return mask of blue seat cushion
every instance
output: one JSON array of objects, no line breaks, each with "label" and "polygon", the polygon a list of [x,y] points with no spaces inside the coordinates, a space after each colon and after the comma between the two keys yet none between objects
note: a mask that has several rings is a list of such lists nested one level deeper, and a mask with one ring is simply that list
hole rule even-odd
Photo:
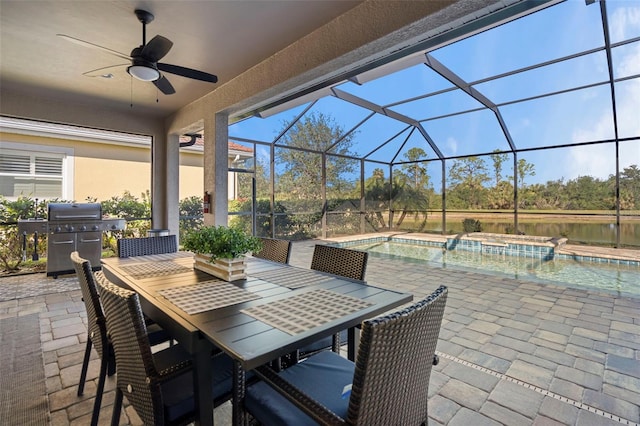
[{"label": "blue seat cushion", "polygon": [[158,325],[154,323],[147,325],[147,333],[149,340],[150,345],[153,346],[163,343],[171,339],[167,332]]},{"label": "blue seat cushion", "polygon": [[[344,387],[352,383],[355,367],[352,362],[331,351],[323,351],[297,364],[278,373],[284,379],[341,417],[346,418],[348,409],[349,397],[342,397]],[[267,384],[263,382],[257,382],[247,388],[245,406],[248,412],[261,423],[265,425],[316,425],[317,423]]]},{"label": "blue seat cushion", "polygon": [[[193,377],[193,373],[190,368],[186,373],[163,383],[162,390],[165,414],[166,420],[171,423],[186,416],[191,416],[195,409]],[[213,376],[212,387],[214,402],[222,402],[230,397],[232,386],[232,374],[233,360],[225,354],[221,353],[212,358],[212,370]],[[178,345],[174,346],[154,354],[154,362],[158,371],[173,365],[190,356]]]}]

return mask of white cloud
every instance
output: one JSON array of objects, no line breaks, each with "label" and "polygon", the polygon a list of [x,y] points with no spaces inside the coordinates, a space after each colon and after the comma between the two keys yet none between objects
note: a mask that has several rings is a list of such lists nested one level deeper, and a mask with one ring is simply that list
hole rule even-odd
[{"label": "white cloud", "polygon": [[[626,3],[630,6],[616,8],[614,12],[609,19],[609,23],[612,39],[617,41],[635,37],[640,33],[640,4],[634,0]],[[616,5],[616,2],[611,4]]]},{"label": "white cloud", "polygon": [[563,163],[565,171],[564,175],[567,180],[571,180],[581,176],[591,176],[601,179],[606,179],[610,175],[615,173],[615,156],[612,144],[600,145],[574,147],[569,150],[568,160]]},{"label": "white cloud", "polygon": [[456,138],[452,137],[448,137],[446,141],[446,147],[451,151],[445,151],[452,153],[449,155],[456,155],[458,151],[458,142]]},{"label": "white cloud", "polygon": [[[579,176],[589,175],[603,179],[615,172],[614,153],[612,144],[575,147],[569,149],[569,160],[565,163],[567,179],[573,179]],[[640,78],[616,84],[616,106],[619,137],[623,138],[636,136],[640,136]],[[612,114],[607,107],[589,128],[581,129],[574,131],[572,136],[573,142],[606,139],[610,137],[611,131]],[[620,33],[617,37],[623,37],[628,33],[631,26],[637,26],[636,32],[640,30],[640,8],[625,8],[616,10],[611,26]],[[625,52],[625,56],[618,58],[618,75],[630,75],[638,72],[637,68],[640,61],[640,44]],[[640,148],[634,149],[640,142],[627,142],[622,145],[623,153],[619,158],[621,170],[633,164],[640,165]]]}]

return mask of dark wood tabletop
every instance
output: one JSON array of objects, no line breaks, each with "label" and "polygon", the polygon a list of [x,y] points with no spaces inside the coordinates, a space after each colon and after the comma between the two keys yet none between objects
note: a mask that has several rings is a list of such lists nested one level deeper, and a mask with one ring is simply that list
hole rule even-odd
[{"label": "dark wood tabletop", "polygon": [[[366,319],[374,317],[412,301],[412,295],[378,287],[312,270],[255,258],[247,257],[247,278],[229,283],[193,268],[193,257],[191,253],[179,253],[122,258],[106,258],[102,260],[103,272],[111,281],[129,288],[139,293],[144,312],[164,328],[193,355],[200,356],[198,378],[204,387],[208,372],[203,364],[208,360],[201,356],[214,346],[221,349],[236,360],[246,372],[316,340],[356,326]],[[201,409],[203,425],[214,420]],[[209,395],[206,390],[198,395],[205,398]]]}]

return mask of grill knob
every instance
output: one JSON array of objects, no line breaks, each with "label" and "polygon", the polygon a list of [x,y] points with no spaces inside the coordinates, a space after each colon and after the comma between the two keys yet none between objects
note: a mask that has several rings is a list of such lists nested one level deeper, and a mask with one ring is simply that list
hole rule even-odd
[{"label": "grill knob", "polygon": [[81,225],[79,228],[80,231],[86,231],[86,229],[87,229],[85,225]]},{"label": "grill knob", "polygon": [[74,231],[74,227],[71,225],[67,225],[67,227],[66,228],[68,232],[72,232]]},{"label": "grill knob", "polygon": [[99,229],[98,225],[93,225],[92,228],[93,231],[97,231]]},{"label": "grill knob", "polygon": [[61,232],[62,230],[60,226],[56,226],[54,230],[57,233]]}]

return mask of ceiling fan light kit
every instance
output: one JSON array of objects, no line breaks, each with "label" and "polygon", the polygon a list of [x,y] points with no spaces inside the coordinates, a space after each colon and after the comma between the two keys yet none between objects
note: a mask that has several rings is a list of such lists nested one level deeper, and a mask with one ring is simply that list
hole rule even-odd
[{"label": "ceiling fan light kit", "polygon": [[[133,77],[139,80],[153,83],[163,94],[168,95],[175,93],[175,90],[169,81],[160,71],[188,78],[206,82],[216,83],[218,79],[215,75],[185,67],[157,62],[167,54],[173,45],[171,41],[163,36],[157,35],[146,44],[146,25],[155,19],[152,13],[139,9],[134,12],[143,26],[142,45],[133,49],[129,56],[113,50],[63,34],[57,35],[71,42],[102,51],[121,58],[130,60],[132,64],[127,67],[127,72]],[[83,74],[90,76],[97,71],[101,71],[109,68],[123,66],[115,65],[94,70]],[[100,72],[100,76],[109,75]]]},{"label": "ceiling fan light kit", "polygon": [[152,67],[147,66],[143,65],[132,65],[127,68],[127,72],[132,76],[142,81],[150,82],[158,80],[160,78],[160,74],[158,70]]}]

